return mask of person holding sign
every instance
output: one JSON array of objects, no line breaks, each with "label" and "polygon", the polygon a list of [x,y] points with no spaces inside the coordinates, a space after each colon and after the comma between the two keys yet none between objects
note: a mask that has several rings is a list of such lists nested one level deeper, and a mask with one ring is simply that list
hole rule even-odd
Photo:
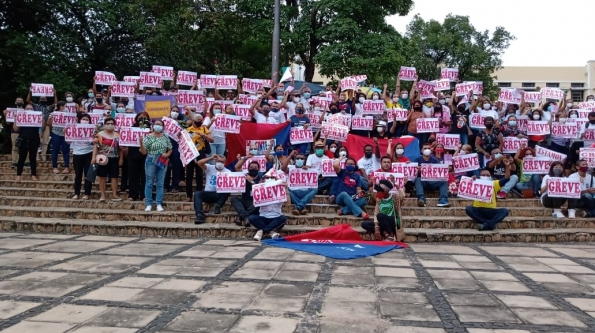
[{"label": "person holding sign", "polygon": [[448,185],[447,181],[422,181],[421,172],[421,164],[440,164],[439,160],[431,156],[431,144],[425,143],[421,151],[422,155],[415,161],[419,166],[419,172],[418,176],[415,180],[415,189],[418,200],[417,203],[419,207],[426,207],[426,200],[424,190],[439,190],[440,195],[437,207],[448,207],[451,205],[448,201]]},{"label": "person holding sign", "polygon": [[105,193],[107,179],[108,175],[111,179],[112,201],[116,202],[122,200],[117,194],[119,172],[119,168],[123,163],[123,151],[119,145],[119,134],[114,131],[115,127],[115,119],[109,117],[104,120],[103,130],[97,134],[97,144],[94,148],[91,164],[98,164],[97,171],[97,175],[99,178],[99,186],[101,194],[100,201],[106,201],[106,195]]},{"label": "person holding sign", "polygon": [[[19,149],[19,156],[17,164],[17,174],[16,181],[21,181],[22,179],[21,175],[25,164],[25,160],[29,157],[31,172],[31,180],[37,181],[38,179],[36,172],[37,153],[41,140],[41,127],[19,127],[18,128],[16,118],[13,124],[13,130],[19,134],[15,144]],[[25,111],[34,111],[33,104],[30,103],[25,106]]]},{"label": "person holding sign", "polygon": [[422,148],[424,143],[427,142],[429,135],[426,133],[419,133],[418,135],[417,128],[417,120],[421,118],[425,118],[426,116],[422,109],[422,104],[418,99],[412,102],[413,107],[413,111],[409,112],[407,120],[408,125],[407,130],[409,135],[416,137],[419,140],[420,148]]},{"label": "person holding sign", "polygon": [[476,149],[478,153],[479,157],[480,166],[484,166],[484,160],[490,158],[492,153],[494,149],[499,149],[500,151],[503,147],[503,137],[501,133],[496,129],[494,129],[495,122],[493,117],[489,116],[484,118],[484,125],[485,127],[476,138],[475,145]]},{"label": "person holding sign", "polygon": [[534,148],[527,147],[523,147],[518,150],[514,157],[514,160],[519,170],[519,181],[516,185],[516,188],[521,191],[523,198],[538,198],[540,195],[541,182],[541,178],[539,174],[532,174],[528,175],[523,172],[523,162],[524,158],[531,158],[536,156]]},{"label": "person holding sign", "polygon": [[[285,156],[285,151],[282,145],[275,145],[275,140],[271,139],[266,150],[265,155],[267,162],[273,164],[272,168],[278,171],[282,171],[287,173],[287,167],[290,161],[291,157]],[[271,154],[272,149],[274,145],[274,153],[275,154]]]},{"label": "person holding sign", "polygon": [[[269,234],[272,239],[275,239],[280,237],[279,231],[283,228],[287,220],[287,218],[282,211],[282,205],[289,207],[290,201],[287,188],[285,188],[286,195],[285,202],[279,202],[267,204],[260,207],[259,215],[251,215],[248,217],[249,221],[257,230],[253,240],[260,241],[264,235]],[[262,178],[261,183],[267,183],[274,185],[278,180],[273,170],[271,170]]]},{"label": "person holding sign", "polygon": [[357,217],[361,217],[365,220],[369,219],[369,215],[361,209],[367,204],[366,194],[363,190],[365,179],[355,172],[356,170],[356,161],[352,158],[345,158],[345,169],[341,169],[341,162],[344,158],[334,160],[333,166],[334,170],[337,174],[338,186],[338,194],[335,199],[336,204],[341,207],[337,212],[338,215],[346,215],[352,213]]},{"label": "person holding sign", "polygon": [[[512,163],[514,162],[513,158],[509,155],[503,155],[500,148],[496,148],[492,150],[492,159],[487,166],[496,181],[505,177],[506,169],[506,161],[510,166],[511,173],[516,173],[517,169],[516,164]],[[518,176],[515,174],[509,175],[509,181],[501,189],[498,193],[498,199],[506,199],[506,195],[514,188],[518,181]]]},{"label": "person holding sign", "polygon": [[146,177],[144,193],[145,195],[145,211],[151,211],[153,199],[152,197],[153,183],[155,183],[156,189],[156,208],[158,212],[164,211],[162,206],[164,193],[164,185],[165,173],[173,147],[168,136],[163,134],[163,121],[159,119],[154,121],[151,133],[143,139],[139,134],[140,153],[147,156],[145,160],[145,171]]},{"label": "person holding sign", "polygon": [[[291,201],[296,207],[292,210],[292,215],[306,215],[308,211],[305,206],[314,198],[318,191],[318,188],[303,189],[299,189],[293,190],[288,188],[289,193]],[[302,169],[306,170],[305,165],[306,158],[304,154],[294,151],[293,150],[292,155],[295,154],[295,165],[288,166],[288,178],[292,170],[297,169]]]},{"label": "person holding sign", "polygon": [[[491,199],[489,203],[476,200],[474,200],[472,206],[466,206],[466,214],[478,224],[478,230],[481,231],[493,230],[496,226],[496,224],[504,220],[509,214],[509,210],[506,208],[496,208],[496,195],[504,185],[506,185],[510,178],[512,161],[507,159],[503,161],[506,170],[505,177],[499,180],[493,180],[489,170],[485,169],[481,171],[480,176],[482,180],[493,181],[493,189],[491,195]],[[475,180],[476,176],[472,176],[473,180]]]},{"label": "person holding sign", "polygon": [[403,200],[405,196],[403,189],[396,185],[397,192],[393,193],[389,192],[393,189],[393,182],[383,178],[378,184],[373,187],[376,192],[376,203],[374,213],[374,221],[366,221],[362,222],[361,227],[368,232],[374,234],[376,240],[393,241],[402,241],[404,238],[404,232],[401,219],[402,217],[401,208]]},{"label": "person holding sign", "polygon": [[[92,182],[86,179],[87,172],[89,171],[93,154],[94,144],[91,142],[74,142],[70,145],[73,152],[73,164],[75,173],[74,188],[75,195],[71,199],[76,200],[81,196],[81,186],[84,177],[84,194],[82,198],[84,200],[88,200],[92,189]],[[78,116],[78,123],[83,124],[91,124],[92,122],[91,117],[85,113]]]},{"label": "person holding sign", "polygon": [[500,125],[501,127],[501,132],[503,137],[515,137],[521,139],[527,138],[526,134],[526,130],[521,130],[518,125],[518,120],[516,116],[512,115],[507,118],[507,120],[501,121],[504,123]]},{"label": "person holding sign", "polygon": [[[206,180],[204,191],[199,190],[194,193],[194,208],[196,216],[195,224],[201,224],[207,222],[203,213],[203,203],[215,204],[214,214],[221,214],[221,209],[227,200],[230,194],[228,193],[217,193],[217,174],[221,172],[229,173],[231,171],[224,166],[225,160],[226,160],[224,156],[214,155],[212,156],[195,162],[200,169],[206,172],[205,180]],[[211,160],[215,160],[215,165],[209,164]]]},{"label": "person holding sign", "polygon": [[393,162],[400,163],[409,163],[410,159],[404,155],[405,150],[404,149],[404,145],[400,142],[395,145],[394,155],[391,148],[392,144],[392,139],[389,139],[386,154],[391,157]]},{"label": "person holding sign", "polygon": [[59,174],[60,172],[58,169],[58,155],[61,151],[63,157],[64,163],[64,169],[62,170],[62,174],[69,174],[70,154],[70,146],[65,140],[63,127],[56,127],[52,126],[53,122],[54,116],[57,116],[56,112],[63,113],[65,112],[66,101],[61,101],[56,104],[56,109],[50,115],[48,119],[47,124],[50,130],[51,140],[52,153],[51,155],[53,171],[54,174]]},{"label": "person holding sign", "polygon": [[573,200],[571,198],[568,203],[568,218],[575,218],[576,209],[584,209],[586,212],[586,217],[595,217],[595,186],[594,177],[586,172],[589,169],[587,160],[579,159],[576,165],[577,172],[572,174],[567,178],[572,179],[576,179],[580,180],[581,186],[581,198]]},{"label": "person holding sign", "polygon": [[[253,185],[260,183],[263,176],[263,173],[259,171],[260,167],[259,162],[253,161],[248,164],[248,172],[246,175],[246,186],[245,190],[240,197],[236,196],[231,196],[230,203],[238,215],[234,221],[236,225],[248,227],[250,224],[248,217],[251,215],[259,215],[259,208],[254,206],[252,190]],[[242,172],[243,164],[245,163],[236,163],[235,170],[237,172]]]},{"label": "person holding sign", "polygon": [[218,115],[222,114],[222,105],[219,103],[213,103],[209,109],[207,117],[204,118],[204,124],[211,132],[214,141],[210,144],[211,148],[211,154],[224,155],[226,148],[226,133],[221,130],[217,129],[210,129],[215,124],[215,120]]},{"label": "person holding sign", "polygon": [[544,207],[553,209],[553,213],[556,218],[564,218],[561,208],[567,200],[573,200],[559,197],[553,197],[549,196],[548,191],[548,185],[550,180],[558,178],[565,178],[564,171],[564,167],[562,161],[553,161],[550,166],[549,173],[545,175],[541,183],[541,202]]},{"label": "person holding sign", "polygon": [[[192,126],[188,127],[187,131],[189,134],[199,153],[199,159],[203,159],[211,153],[210,144],[215,141],[210,131],[203,123],[203,116],[199,114],[195,114],[193,117],[193,121]],[[195,172],[196,174],[196,191],[201,191],[203,188],[203,169],[199,167],[194,163],[189,163],[186,167],[186,187],[187,201],[192,201],[193,192],[192,189],[192,184]]]},{"label": "person holding sign", "polygon": [[595,140],[587,136],[587,130],[591,131],[595,130],[595,112],[591,112],[589,113],[588,114],[588,119],[589,121],[585,125],[580,127],[579,134],[580,132],[580,138],[584,140],[584,147],[588,147],[595,143]]}]

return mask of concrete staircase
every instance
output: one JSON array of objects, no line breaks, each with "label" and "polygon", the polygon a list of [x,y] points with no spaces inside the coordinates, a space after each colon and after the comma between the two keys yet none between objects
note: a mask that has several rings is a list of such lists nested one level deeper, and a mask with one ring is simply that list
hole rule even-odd
[{"label": "concrete staircase", "polygon": [[[38,162],[38,181],[30,181],[30,169],[25,168],[22,182],[15,181],[16,169],[11,168],[10,156],[4,155],[0,157],[0,230],[8,232],[63,233],[114,235],[131,235],[161,237],[209,237],[252,238],[255,229],[236,226],[234,220],[236,215],[228,201],[219,215],[210,214],[211,207],[206,207],[207,223],[200,225],[193,225],[194,215],[192,203],[185,202],[184,188],[178,193],[165,193],[164,212],[145,212],[143,202],[109,202],[99,202],[98,185],[94,184],[91,200],[72,200],[74,173],[63,175],[52,175],[51,162]],[[493,231],[481,232],[476,230],[476,224],[465,215],[465,206],[472,204],[469,200],[450,198],[451,208],[438,208],[436,195],[430,192],[426,208],[418,208],[414,198],[406,198],[403,210],[406,242],[548,242],[595,241],[595,219],[552,219],[552,210],[543,208],[538,199],[522,199],[510,197],[499,202],[499,207],[509,207],[511,215]],[[308,208],[309,214],[295,217],[286,209],[288,223],[282,231],[283,235],[299,234],[342,223],[349,224],[367,239],[372,239],[359,226],[362,220],[353,216],[340,216],[336,214],[338,206],[328,204],[326,197],[316,196]],[[372,215],[374,206],[367,206],[366,211]]]}]

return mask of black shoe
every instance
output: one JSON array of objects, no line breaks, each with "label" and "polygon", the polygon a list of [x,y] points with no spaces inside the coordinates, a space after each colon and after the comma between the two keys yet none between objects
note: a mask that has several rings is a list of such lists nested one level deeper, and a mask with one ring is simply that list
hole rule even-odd
[{"label": "black shoe", "polygon": [[239,226],[242,226],[243,225],[242,221],[239,216],[237,216],[234,221],[235,224]]},{"label": "black shoe", "polygon": [[214,214],[219,215],[217,214],[221,214],[221,208],[219,206],[215,206],[214,210]]},{"label": "black shoe", "polygon": [[12,167],[13,169],[16,168],[17,164],[18,163],[12,163],[11,169]]},{"label": "black shoe", "polygon": [[198,215],[200,216],[197,216],[194,222],[195,225],[202,224],[204,224],[206,221],[205,217],[202,215]]}]

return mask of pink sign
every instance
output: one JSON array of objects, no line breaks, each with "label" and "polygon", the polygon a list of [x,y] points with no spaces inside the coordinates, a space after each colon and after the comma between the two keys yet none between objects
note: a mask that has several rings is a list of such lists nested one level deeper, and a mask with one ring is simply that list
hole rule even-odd
[{"label": "pink sign", "polygon": [[237,116],[240,116],[242,120],[249,121],[252,119],[252,115],[250,111],[251,106],[250,105],[238,104],[233,104],[234,112]]},{"label": "pink sign", "polygon": [[341,90],[343,91],[348,90],[357,90],[358,88],[358,82],[352,78],[350,77],[346,78],[345,78],[340,81]]},{"label": "pink sign", "polygon": [[373,127],[373,116],[360,116],[356,115],[352,117],[352,124],[351,126],[352,130],[362,130],[371,131]]},{"label": "pink sign", "polygon": [[515,137],[504,137],[503,140],[503,153],[510,154],[516,154],[517,151],[522,148],[527,146],[528,142],[528,140]]},{"label": "pink sign", "polygon": [[182,129],[179,123],[175,120],[171,118],[167,117],[162,117],[162,121],[164,125],[164,133],[166,134],[175,141],[179,142],[178,134],[183,130]]},{"label": "pink sign", "polygon": [[[396,185],[397,186],[401,188],[405,188],[404,187],[406,180],[403,174],[399,173],[385,172],[379,172],[373,171],[374,184],[379,184],[380,180],[386,180],[390,181],[393,185],[393,189],[389,192],[394,193],[398,192],[397,191]],[[392,181],[391,180],[391,175],[394,179],[394,182]]]},{"label": "pink sign", "polygon": [[321,172],[322,177],[336,177],[337,175],[334,169],[333,164],[333,160],[331,159],[327,159],[323,160],[321,165],[322,173]]},{"label": "pink sign", "polygon": [[566,178],[558,177],[549,177],[547,187],[548,191],[548,196],[551,197],[569,198],[578,199],[581,197],[581,184],[579,179]]},{"label": "pink sign", "polygon": [[78,109],[78,105],[75,103],[66,103],[65,108],[65,112],[70,113],[76,113]]},{"label": "pink sign", "polygon": [[548,174],[550,166],[552,162],[548,157],[524,157],[522,166],[524,174]]},{"label": "pink sign", "polygon": [[242,120],[242,117],[238,116],[231,115],[225,114],[218,114],[215,118],[215,122],[211,129],[215,129],[227,133],[240,133],[240,129]]},{"label": "pink sign", "polygon": [[432,82],[424,80],[420,80],[417,85],[418,90],[425,91],[429,91],[431,94],[432,90],[433,92],[435,87],[435,82],[432,81]]},{"label": "pink sign", "polygon": [[67,126],[72,125],[77,123],[77,115],[74,113],[58,112],[56,111],[51,114],[52,123],[52,127],[61,128],[63,128]]},{"label": "pink sign", "polygon": [[140,76],[124,76],[123,81],[126,82],[131,82],[135,84],[137,84],[140,80]]},{"label": "pink sign", "polygon": [[398,75],[398,78],[403,81],[415,81],[417,76],[415,67],[409,67],[401,66],[401,68]]},{"label": "pink sign", "polygon": [[330,103],[333,100],[331,99],[332,98],[315,96],[311,98],[314,103],[319,103],[321,108],[321,110],[325,110],[329,107]]},{"label": "pink sign", "polygon": [[457,96],[464,96],[469,92],[472,90],[474,85],[471,83],[461,83],[455,85],[455,91]]},{"label": "pink sign", "polygon": [[216,75],[212,75],[202,74],[200,77],[200,84],[202,88],[215,88],[217,83],[217,77]]},{"label": "pink sign", "polygon": [[311,126],[312,127],[319,127],[322,115],[322,112],[310,112],[312,113],[308,113],[305,115],[309,118]]},{"label": "pink sign", "polygon": [[140,147],[139,138],[143,138],[147,136],[150,130],[147,128],[142,129],[138,127],[120,127],[120,145],[123,146]]},{"label": "pink sign", "polygon": [[117,113],[115,119],[116,127],[119,128],[126,127],[130,127],[134,126],[136,114],[132,113],[129,114],[125,113]]},{"label": "pink sign", "polygon": [[43,116],[42,112],[38,111],[27,111],[19,109],[16,115],[16,127],[42,127],[42,122]]},{"label": "pink sign", "polygon": [[394,173],[403,174],[408,180],[412,181],[416,179],[418,175],[418,173],[419,167],[417,163],[392,163],[392,172]]},{"label": "pink sign", "polygon": [[216,193],[241,193],[245,192],[246,186],[246,175],[242,172],[218,172],[216,178]]},{"label": "pink sign", "polygon": [[167,66],[153,65],[152,68],[152,72],[161,74],[160,75],[162,80],[173,80],[174,74],[174,72],[173,67]]},{"label": "pink sign", "polygon": [[450,81],[451,82],[456,82],[458,78],[458,69],[454,68],[442,68],[441,71],[441,79],[446,79]]},{"label": "pink sign", "polygon": [[289,189],[293,190],[308,189],[318,189],[318,172],[316,171],[305,170],[296,168],[297,169],[293,169],[289,172],[288,179],[288,185]]},{"label": "pink sign", "polygon": [[498,101],[503,103],[514,104],[519,105],[521,102],[521,96],[516,94],[514,89],[506,89],[502,88],[499,93],[499,96]]},{"label": "pink sign", "polygon": [[427,133],[438,132],[439,130],[439,119],[437,118],[418,118],[416,123],[417,127],[417,132],[420,133]]},{"label": "pink sign", "polygon": [[405,121],[407,120],[409,111],[406,109],[395,108],[393,109],[389,109],[387,112],[387,118],[388,122],[399,121]]},{"label": "pink sign", "polygon": [[304,128],[300,126],[301,127],[292,127],[290,131],[290,140],[291,144],[313,143],[313,138],[312,129],[310,128]]},{"label": "pink sign", "polygon": [[567,155],[556,152],[543,147],[539,145],[535,147],[536,155],[550,158],[551,161],[560,161],[564,162],[566,160],[567,156]]},{"label": "pink sign", "polygon": [[113,82],[111,88],[111,96],[114,97],[124,97],[133,98],[135,94],[136,83],[126,82]]},{"label": "pink sign", "polygon": [[550,134],[550,129],[549,122],[547,121],[528,121],[527,128],[527,135],[546,135]]},{"label": "pink sign", "polygon": [[541,93],[543,98],[548,99],[552,99],[560,101],[564,98],[564,93],[561,89],[545,87],[546,88],[541,88]]},{"label": "pink sign", "polygon": [[266,165],[267,161],[265,156],[254,156],[252,157],[247,159],[244,163],[242,167],[242,171],[244,172],[248,172],[248,168],[250,163],[254,162],[258,163],[260,167],[259,171],[262,172],[266,172]]},{"label": "pink sign", "polygon": [[263,86],[266,87],[272,87],[272,83],[273,84],[271,79],[262,79],[263,83]]},{"label": "pink sign", "polygon": [[532,103],[541,103],[542,99],[542,95],[541,92],[525,92],[524,95],[525,102]]},{"label": "pink sign", "polygon": [[436,134],[436,143],[442,144],[446,150],[453,150],[457,149],[459,144],[460,144],[460,135],[456,134]]},{"label": "pink sign", "polygon": [[349,133],[349,127],[341,125],[324,122],[321,129],[321,137],[327,139],[327,140],[346,141]]},{"label": "pink sign", "polygon": [[95,125],[89,124],[77,124],[68,126],[64,129],[65,139],[68,142],[92,142],[94,138],[95,130]]},{"label": "pink sign", "polygon": [[38,97],[45,96],[47,97],[54,96],[54,88],[53,84],[46,84],[32,83],[30,88],[31,90],[31,95],[34,97]]},{"label": "pink sign", "polygon": [[489,203],[492,199],[493,189],[493,182],[488,180],[480,180],[482,179],[473,180],[472,178],[463,176],[460,181],[459,186],[458,193],[458,197],[483,202]]},{"label": "pink sign", "polygon": [[256,93],[259,89],[263,89],[264,85],[264,84],[263,80],[257,79],[244,78],[242,81],[242,88],[244,92]]},{"label": "pink sign", "polygon": [[197,90],[178,90],[178,103],[185,106],[195,106],[204,105],[204,98],[203,91]]},{"label": "pink sign", "polygon": [[349,114],[343,114],[340,113],[329,116],[325,122],[329,123],[341,125],[348,127],[352,126],[351,125],[352,116]]},{"label": "pink sign", "polygon": [[253,205],[256,207],[260,207],[272,204],[278,203],[282,203],[287,201],[287,197],[286,188],[281,181],[274,181],[274,182],[258,184],[252,187],[253,191]]},{"label": "pink sign", "polygon": [[587,161],[590,168],[595,168],[595,148],[580,148],[579,153],[579,158]]},{"label": "pink sign", "polygon": [[118,80],[117,79],[114,73],[103,71],[97,71],[96,70],[94,79],[96,84],[101,85],[107,85],[109,86]]},{"label": "pink sign", "polygon": [[141,72],[140,75],[139,85],[143,87],[161,88],[162,84],[162,78],[160,74],[159,73],[149,72]]},{"label": "pink sign", "polygon": [[583,133],[583,138],[588,141],[594,141],[595,139],[595,129],[586,129]]},{"label": "pink sign", "polygon": [[367,75],[352,75],[351,78],[355,80],[355,81],[359,83],[360,82],[365,81],[367,79]]},{"label": "pink sign", "polygon": [[587,101],[585,102],[581,102],[577,105],[579,109],[595,109],[595,101]]},{"label": "pink sign", "polygon": [[176,82],[178,85],[193,86],[197,81],[197,74],[196,72],[186,71],[179,70],[177,75]]},{"label": "pink sign", "polygon": [[448,165],[444,164],[426,164],[421,164],[421,181],[447,181],[449,174],[448,169]]},{"label": "pink sign", "polygon": [[237,89],[238,85],[238,80],[236,75],[220,75],[217,80],[217,88],[220,89]]},{"label": "pink sign", "polygon": [[[94,124],[98,124],[99,122],[103,117],[103,112],[99,113],[89,113],[89,115],[91,119],[91,123]],[[103,111],[102,109],[101,111]]]},{"label": "pink sign", "polygon": [[18,111],[23,111],[23,109],[12,108],[8,108],[6,109],[5,118],[7,123],[14,123],[14,121],[16,117]]},{"label": "pink sign", "polygon": [[443,79],[434,81],[435,83],[434,90],[437,91],[441,91],[450,90],[450,83],[449,79]]},{"label": "pink sign", "polygon": [[563,124],[556,122],[552,124],[551,133],[553,137],[564,138],[575,139],[578,135],[578,129],[575,123],[567,123]]},{"label": "pink sign", "polygon": [[194,160],[200,155],[188,132],[182,130],[180,133],[181,136],[179,142],[179,148],[180,157],[184,166],[185,166],[189,163],[194,163]]}]

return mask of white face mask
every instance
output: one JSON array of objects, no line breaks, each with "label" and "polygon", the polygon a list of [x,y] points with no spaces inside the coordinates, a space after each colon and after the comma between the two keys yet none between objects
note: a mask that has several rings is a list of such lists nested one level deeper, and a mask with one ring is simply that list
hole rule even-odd
[{"label": "white face mask", "polygon": [[398,97],[395,97],[391,100],[394,102],[398,102]]},{"label": "white face mask", "polygon": [[217,162],[215,165],[216,169],[218,170],[222,170],[224,167],[224,163],[220,162]]},{"label": "white face mask", "polygon": [[462,149],[459,153],[460,155],[464,155],[468,153],[467,152],[463,150]]},{"label": "white face mask", "polygon": [[363,104],[365,100],[365,98],[363,97],[359,97],[359,102]]},{"label": "white face mask", "polygon": [[430,149],[427,149],[423,150],[423,155],[426,156],[430,156],[431,152],[431,151]]},{"label": "white face mask", "polygon": [[378,100],[379,98],[379,96],[377,95],[373,95],[372,99],[374,100]]},{"label": "white face mask", "polygon": [[483,106],[484,110],[489,110],[491,106],[491,104],[489,103],[484,103]]},{"label": "white face mask", "polygon": [[562,124],[565,124],[567,120],[567,118],[559,118],[559,122]]},{"label": "white face mask", "polygon": [[339,156],[344,157],[347,155],[346,151],[340,151],[339,154]]},{"label": "white face mask", "polygon": [[396,149],[396,154],[399,155],[403,155],[404,151],[405,150],[401,148],[397,148],[399,149]]},{"label": "white face mask", "polygon": [[589,102],[595,101],[595,99],[591,98],[587,99],[588,103]]},{"label": "white face mask", "polygon": [[489,176],[481,176],[480,179],[485,180],[490,180],[490,181],[493,179]]},{"label": "white face mask", "polygon": [[450,101],[451,99],[447,97],[445,100],[446,103],[450,103]]},{"label": "white face mask", "polygon": [[268,179],[265,179],[265,183],[270,183],[275,181],[275,179],[270,178],[266,178]]},{"label": "white face mask", "polygon": [[80,123],[83,124],[89,124],[89,121],[87,120],[81,120]]},{"label": "white face mask", "polygon": [[572,119],[578,118],[578,115],[574,114],[570,115],[570,118],[574,118]]},{"label": "white face mask", "polygon": [[384,127],[377,127],[376,131],[377,129],[377,132],[382,132],[384,129]]},{"label": "white face mask", "polygon": [[446,100],[444,99],[440,99],[439,102],[440,104],[444,105],[446,102]]},{"label": "white face mask", "polygon": [[535,120],[541,119],[540,118],[540,116],[538,115],[534,115],[531,117]]},{"label": "white face mask", "polygon": [[335,153],[337,149],[336,147],[331,147],[329,150],[333,153]]},{"label": "white face mask", "polygon": [[314,111],[316,112],[320,112],[321,110],[321,108],[319,107],[314,107]]},{"label": "white face mask", "polygon": [[66,97],[66,101],[68,102],[72,102],[73,100],[73,98],[71,97]]},{"label": "white face mask", "polygon": [[300,100],[300,98],[298,97],[294,97],[293,99],[294,103],[298,103]]},{"label": "white face mask", "polygon": [[177,112],[171,112],[171,118],[173,119],[177,119],[179,115],[179,113]]},{"label": "white face mask", "polygon": [[408,98],[408,94],[401,94],[401,98],[403,99],[407,99]]}]

